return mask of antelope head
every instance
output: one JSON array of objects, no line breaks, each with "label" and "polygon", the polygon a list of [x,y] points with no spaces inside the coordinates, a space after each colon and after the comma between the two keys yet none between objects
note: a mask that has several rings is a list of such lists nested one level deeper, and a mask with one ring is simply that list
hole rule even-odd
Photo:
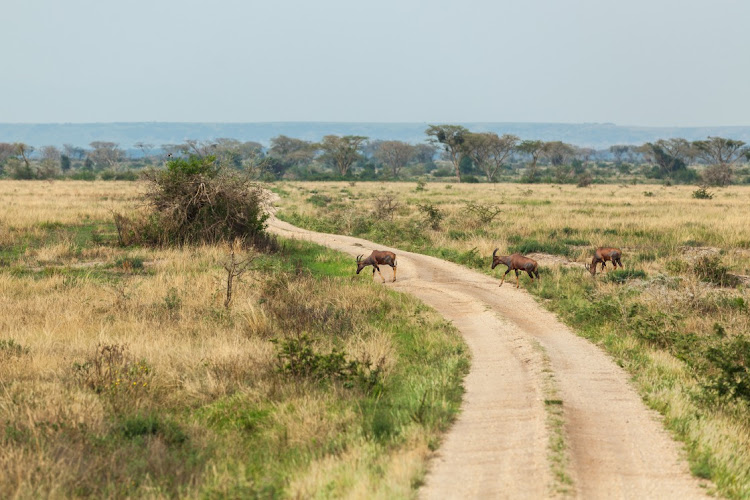
[{"label": "antelope head", "polygon": [[596,264],[593,265],[589,264],[585,264],[585,267],[587,271],[589,271],[592,276],[595,276],[596,272]]},{"label": "antelope head", "polygon": [[493,257],[491,267],[491,269],[494,269],[497,265],[501,263],[500,259],[496,256],[496,254],[499,249],[500,248],[496,248],[493,252],[492,257]]},{"label": "antelope head", "polygon": [[360,255],[356,257],[357,269],[356,274],[359,274],[360,272],[365,266],[363,259],[363,255]]}]

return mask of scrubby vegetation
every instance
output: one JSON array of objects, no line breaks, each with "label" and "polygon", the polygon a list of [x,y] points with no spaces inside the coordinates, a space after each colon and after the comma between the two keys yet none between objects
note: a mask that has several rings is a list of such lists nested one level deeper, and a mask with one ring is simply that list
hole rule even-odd
[{"label": "scrubby vegetation", "polygon": [[265,191],[248,176],[219,163],[215,156],[203,156],[192,155],[185,159],[179,158],[168,161],[165,170],[148,170],[144,175],[148,182],[148,189],[144,197],[148,209],[132,215],[114,214],[120,244],[125,246],[136,245],[158,245],[163,246],[234,241],[239,239],[255,246],[268,249],[274,246],[273,240],[264,233],[266,217]]},{"label": "scrubby vegetation", "polygon": [[[695,199],[691,187],[648,186],[652,196],[643,196],[643,186],[595,186],[584,195],[574,186],[454,185],[449,189],[418,191],[407,185],[370,186],[357,184],[322,211],[303,201],[311,185],[322,196],[332,196],[341,184],[284,183],[280,217],[315,230],[357,235],[385,244],[444,258],[489,273],[492,250],[498,246],[502,254],[514,252],[533,253],[540,264],[541,281],[532,285],[522,279],[522,284],[582,335],[603,346],[632,376],[645,401],[664,415],[667,427],[686,445],[693,474],[713,480],[721,494],[731,498],[747,498],[750,494],[750,403],[749,382],[750,292],[747,287],[750,270],[750,211],[746,202],[750,191],[739,187],[718,189],[712,199]],[[625,269],[591,276],[584,268],[597,246],[620,246]],[[385,189],[401,203],[392,220],[383,223],[367,209],[369,201]],[[419,207],[427,204],[443,215],[437,228],[429,225]],[[484,204],[481,213],[498,213],[487,223],[476,213],[478,204]]]},{"label": "scrubby vegetation", "polygon": [[[461,380],[468,367],[467,352],[455,329],[413,298],[388,291],[364,278],[352,279],[353,259],[309,244],[281,241],[274,253],[255,253],[249,269],[235,283],[231,307],[225,307],[226,268],[231,248],[225,243],[149,247],[120,246],[110,211],[128,212],[141,196],[133,183],[37,183],[5,182],[0,185],[0,200],[6,209],[0,216],[0,451],[0,497],[116,497],[180,497],[225,498],[347,496],[411,497],[420,483],[426,459],[457,412],[461,396]],[[234,245],[240,260],[248,251]]]}]

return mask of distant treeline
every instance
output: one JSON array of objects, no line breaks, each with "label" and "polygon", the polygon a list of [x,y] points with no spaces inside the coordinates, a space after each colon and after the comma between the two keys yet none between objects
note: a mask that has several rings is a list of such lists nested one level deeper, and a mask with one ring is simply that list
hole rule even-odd
[{"label": "distant treeline", "polygon": [[360,135],[328,135],[316,142],[280,135],[271,139],[269,148],[258,142],[223,138],[211,141],[188,140],[183,143],[158,145],[139,142],[127,151],[114,142],[95,141],[84,147],[69,144],[36,148],[23,143],[0,143],[0,176],[13,179],[25,179],[136,180],[143,168],[160,168],[168,158],[211,155],[223,164],[242,170],[260,180],[389,180],[475,182],[573,183],[583,186],[593,183],[622,182],[644,182],[695,183],[721,186],[736,183],[750,183],[750,149],[743,141],[720,137],[709,137],[704,140],[692,141],[678,138],[664,139],[637,145],[617,145],[602,149],[585,148],[559,141],[525,140],[515,135],[490,132],[474,132],[460,125],[430,125],[425,131],[425,142],[415,144],[397,140],[372,140]]}]

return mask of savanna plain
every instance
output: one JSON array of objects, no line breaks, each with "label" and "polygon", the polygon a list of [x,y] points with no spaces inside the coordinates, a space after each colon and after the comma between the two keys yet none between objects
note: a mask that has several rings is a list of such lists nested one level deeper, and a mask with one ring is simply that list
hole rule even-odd
[{"label": "savanna plain", "polygon": [[[275,251],[258,252],[227,244],[158,248],[120,245],[112,214],[141,206],[141,182],[2,181],[0,189],[0,389],[0,496],[13,498],[124,497],[413,497],[422,481],[428,459],[459,410],[462,379],[469,367],[469,353],[455,329],[419,301],[371,280],[369,270],[356,277],[352,258],[307,243],[279,240]],[[582,335],[606,350],[628,372],[646,404],[660,412],[673,436],[684,443],[692,474],[713,480],[719,496],[750,499],[750,315],[746,276],[750,273],[750,187],[726,187],[695,197],[692,186],[594,185],[587,187],[510,184],[279,182],[269,186],[277,195],[278,217],[316,231],[358,236],[383,244],[439,257],[501,277],[503,270],[489,270],[491,252],[528,254],[540,261],[541,281],[532,283],[523,275],[520,285]],[[597,246],[620,246],[625,269],[591,276],[584,266]],[[232,300],[227,304],[226,289],[232,251],[245,272],[234,281]]]},{"label": "savanna plain", "polygon": [[[533,257],[540,263],[541,280],[531,283],[527,275],[520,277],[521,286],[570,325],[576,332],[605,349],[630,375],[645,404],[663,414],[664,425],[684,446],[692,474],[712,481],[719,496],[750,499],[750,318],[748,284],[750,264],[750,190],[746,187],[707,189],[684,186],[642,185],[595,185],[581,188],[568,185],[401,183],[318,183],[277,183],[273,188],[279,197],[279,217],[295,225],[323,232],[353,235],[383,244],[438,257],[501,277],[506,268],[490,270],[492,250],[504,255],[519,252]],[[585,267],[598,246],[621,247],[625,269],[591,275]],[[516,286],[513,274],[505,286]]]},{"label": "savanna plain", "polygon": [[[455,329],[435,312],[408,295],[393,292],[363,275],[353,276],[353,259],[308,243],[279,240],[263,253],[231,241],[225,244],[160,247],[122,246],[113,217],[143,205],[144,184],[129,182],[30,182],[0,181],[0,399],[0,498],[141,498],[412,497],[423,480],[427,460],[459,410],[463,378],[469,367],[469,352]],[[233,275],[231,301],[227,295],[229,273]]]}]

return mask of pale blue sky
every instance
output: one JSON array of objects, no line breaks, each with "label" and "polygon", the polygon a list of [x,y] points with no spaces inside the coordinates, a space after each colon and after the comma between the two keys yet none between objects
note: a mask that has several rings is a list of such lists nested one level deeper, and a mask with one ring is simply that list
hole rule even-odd
[{"label": "pale blue sky", "polygon": [[625,125],[667,126],[750,125],[750,2],[739,0],[600,0],[430,1],[282,0],[278,1],[204,0],[3,0],[0,36],[0,122],[212,121],[217,122],[299,121],[459,122],[612,122]]}]

